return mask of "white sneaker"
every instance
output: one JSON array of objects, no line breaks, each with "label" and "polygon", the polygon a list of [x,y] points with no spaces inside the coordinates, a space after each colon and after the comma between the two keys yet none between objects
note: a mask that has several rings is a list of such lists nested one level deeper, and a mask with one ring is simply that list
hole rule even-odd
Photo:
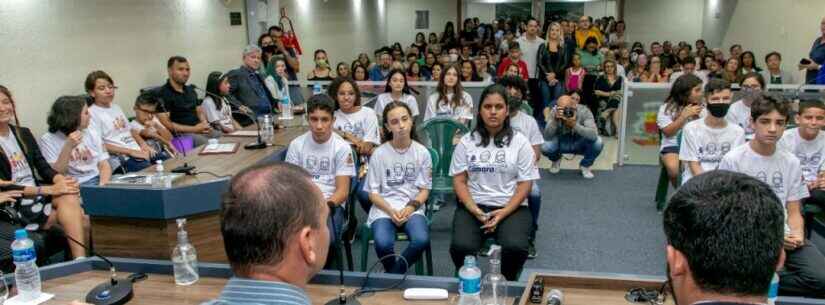
[{"label": "white sneaker", "polygon": [[561,160],[557,161],[552,161],[552,164],[550,168],[549,167],[549,172],[553,174],[556,174],[560,172],[560,166]]},{"label": "white sneaker", "polygon": [[581,171],[582,175],[585,179],[593,179],[594,177],[594,175],[592,171],[589,167],[581,167]]}]

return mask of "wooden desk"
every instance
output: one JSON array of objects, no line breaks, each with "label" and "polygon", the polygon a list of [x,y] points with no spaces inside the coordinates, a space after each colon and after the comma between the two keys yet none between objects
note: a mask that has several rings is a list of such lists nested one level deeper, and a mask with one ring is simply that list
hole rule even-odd
[{"label": "wooden desk", "polygon": [[[186,217],[188,221],[186,227],[191,241],[197,249],[201,262],[226,262],[218,214],[220,207],[220,196],[226,190],[230,177],[243,169],[256,163],[276,160],[292,140],[307,131],[306,127],[296,126],[276,131],[274,145],[263,149],[247,150],[241,147],[235,154],[213,155],[197,155],[201,148],[196,148],[184,158],[164,161],[164,167],[167,172],[185,162],[196,167],[198,172],[210,172],[220,177],[203,174],[185,177],[175,182],[172,188],[165,189],[118,186],[83,186],[81,191],[86,212],[90,216],[95,251],[106,256],[157,259],[168,259],[176,242],[176,218]],[[223,137],[220,141],[244,144],[256,141],[255,137]],[[153,168],[143,170],[151,173]]]}]

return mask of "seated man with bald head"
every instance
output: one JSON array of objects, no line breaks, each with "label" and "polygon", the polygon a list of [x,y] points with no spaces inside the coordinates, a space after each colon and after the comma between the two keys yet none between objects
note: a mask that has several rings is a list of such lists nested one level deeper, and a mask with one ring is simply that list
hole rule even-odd
[{"label": "seated man with bald head", "polygon": [[275,163],[255,166],[246,169],[234,176],[222,201],[221,218],[221,227],[226,253],[234,275],[227,283],[219,297],[204,304],[215,305],[248,304],[312,304],[304,290],[311,278],[323,267],[327,257],[330,235],[326,224],[329,213],[323,194],[306,171],[298,166],[286,163]]},{"label": "seated man with bald head", "polygon": [[556,106],[549,113],[546,118],[547,122],[544,133],[545,141],[540,151],[552,161],[550,172],[554,174],[559,172],[562,154],[567,154],[583,155],[580,165],[580,169],[584,178],[591,180],[594,176],[590,168],[602,151],[603,143],[599,136],[593,114],[588,107],[580,104],[577,92],[572,95],[564,95],[559,98]]}]

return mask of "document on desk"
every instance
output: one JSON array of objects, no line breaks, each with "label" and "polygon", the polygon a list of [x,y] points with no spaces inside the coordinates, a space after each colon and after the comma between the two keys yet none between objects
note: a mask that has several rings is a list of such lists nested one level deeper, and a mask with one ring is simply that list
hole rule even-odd
[{"label": "document on desk", "polygon": [[237,143],[216,143],[214,144],[209,144],[205,145],[199,154],[201,155],[218,154],[231,154],[236,152],[238,148],[239,144]]},{"label": "document on desk", "polygon": [[238,137],[257,137],[258,133],[258,131],[254,130],[239,130],[232,133],[226,134],[223,135],[225,136]]}]

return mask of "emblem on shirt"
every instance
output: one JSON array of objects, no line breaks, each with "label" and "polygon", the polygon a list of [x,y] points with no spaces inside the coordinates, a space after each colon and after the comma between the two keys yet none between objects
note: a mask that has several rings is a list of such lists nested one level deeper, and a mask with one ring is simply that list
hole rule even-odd
[{"label": "emblem on shirt", "polygon": [[415,165],[413,162],[409,162],[406,164],[405,173],[405,178],[409,180],[414,180],[415,176]]},{"label": "emblem on shirt", "polygon": [[310,172],[314,172],[317,170],[318,160],[315,156],[311,155],[307,157],[306,161],[305,159],[306,167]]},{"label": "emblem on shirt", "polygon": [[70,160],[74,162],[78,162],[85,163],[93,159],[93,155],[91,151],[86,146],[81,144],[76,147],[72,151]]},{"label": "emblem on shirt", "polygon": [[480,161],[483,163],[488,163],[491,157],[491,152],[489,151],[483,151],[480,156]]},{"label": "emblem on shirt", "polygon": [[118,130],[123,129],[127,126],[127,122],[124,116],[118,116],[113,122],[113,126],[115,130]]},{"label": "emblem on shirt", "polygon": [[329,171],[330,169],[330,159],[327,157],[322,157],[320,161],[320,170],[323,171]]},{"label": "emblem on shirt", "polygon": [[504,163],[506,158],[506,154],[505,151],[501,150],[499,150],[498,152],[497,150],[495,157],[495,162],[497,163],[502,164]]}]

